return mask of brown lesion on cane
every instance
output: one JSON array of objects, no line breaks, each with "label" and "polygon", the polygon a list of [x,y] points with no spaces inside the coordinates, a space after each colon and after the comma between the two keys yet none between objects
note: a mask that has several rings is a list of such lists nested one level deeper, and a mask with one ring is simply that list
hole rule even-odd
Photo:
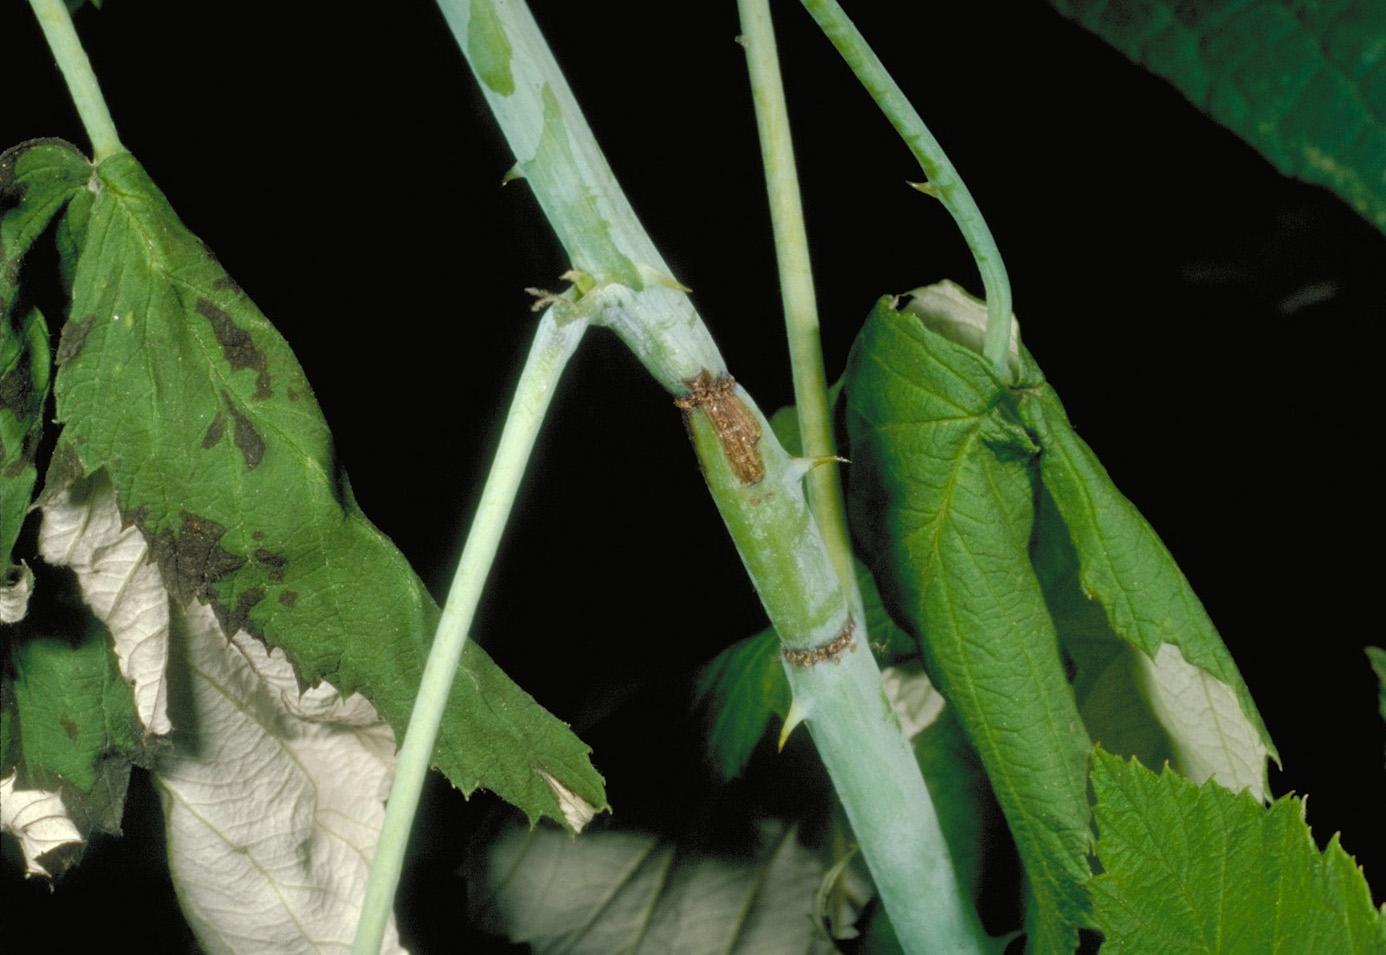
[{"label": "brown lesion on cane", "polygon": [[828,662],[837,663],[845,653],[851,650],[855,642],[855,624],[850,615],[843,627],[833,639],[824,644],[806,649],[782,648],[782,656],[787,663],[797,666],[806,667]]},{"label": "brown lesion on cane", "polygon": [[765,467],[757,445],[763,433],[758,420],[736,393],[734,378],[725,374],[715,378],[705,368],[696,377],[685,381],[690,393],[675,399],[675,404],[683,413],[686,419],[696,409],[702,409],[711,423],[734,474],[742,485],[753,485],[765,478]]}]

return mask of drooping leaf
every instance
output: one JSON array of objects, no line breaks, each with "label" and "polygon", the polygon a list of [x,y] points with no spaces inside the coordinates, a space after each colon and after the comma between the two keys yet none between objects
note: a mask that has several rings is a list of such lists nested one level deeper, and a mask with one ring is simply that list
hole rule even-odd
[{"label": "drooping leaf", "polygon": [[0,774],[0,833],[12,834],[19,843],[24,858],[26,875],[52,878],[53,854],[63,863],[69,853],[80,848],[86,838],[76,827],[59,792],[37,789],[24,789],[17,786],[18,770],[13,770],[6,775]]},{"label": "drooping leaf", "polygon": [[[185,917],[209,955],[263,952],[310,953],[350,949],[394,771],[394,735],[362,696],[343,697],[327,682],[302,691],[294,669],[279,649],[269,653],[262,642],[241,630],[227,639],[211,609],[195,602],[172,609],[171,711],[174,727],[172,747],[158,754],[153,771],[164,809],[170,871]],[[382,951],[402,953],[392,920]]]},{"label": "drooping leaf", "polygon": [[64,783],[88,793],[97,785],[104,761],[113,753],[134,754],[138,749],[138,730],[134,724],[131,692],[117,671],[106,629],[93,621],[89,629],[74,644],[67,637],[41,636],[17,640],[11,651],[15,676],[14,689],[20,743],[22,780],[39,788],[53,789]]},{"label": "drooping leaf", "polygon": [[1214,952],[1229,953],[1386,953],[1386,915],[1374,909],[1364,875],[1334,837],[1321,855],[1305,822],[1305,803],[1290,796],[1265,807],[1247,793],[1235,793],[1211,783],[1198,786],[1168,769],[1157,776],[1136,762],[1125,762],[1100,750],[1094,760],[1092,780],[1097,799],[1098,855],[1104,873],[1092,881],[1096,922],[1105,936],[1103,952],[1158,953]]},{"label": "drooping leaf", "polygon": [[981,758],[1016,842],[1037,900],[1029,924],[1031,945],[1038,951],[1072,950],[1086,918],[1083,885],[1088,876],[1087,738],[1063,669],[1056,635],[1029,560],[1034,488],[1031,461],[1037,449],[1016,419],[1012,394],[976,352],[926,327],[918,316],[897,312],[887,299],[875,307],[853,348],[847,372],[848,422],[851,438],[851,505],[854,531],[863,541],[892,606],[921,640],[927,666]]},{"label": "drooping leaf", "polygon": [[1222,0],[1194,3],[1165,0],[1050,0],[1060,10],[1151,71],[1168,80],[1207,114],[1255,146],[1279,171],[1331,189],[1382,230],[1386,232],[1386,55],[1386,6],[1376,0],[1330,0],[1308,3],[1285,0]]},{"label": "drooping leaf", "polygon": [[[1090,729],[1109,750],[1139,755],[1153,769],[1167,757],[1196,783],[1211,778],[1232,789],[1248,789],[1259,798],[1267,796],[1266,759],[1276,754],[1247,688],[1206,611],[1153,529],[1115,486],[1089,447],[1077,436],[1051,387],[1040,383],[1026,392],[1019,405],[1022,417],[1041,443],[1040,471],[1045,490],[1035,560],[1057,622],[1074,657],[1092,676],[1079,678],[1079,693],[1086,697],[1085,716],[1100,722]],[[1146,735],[1144,752],[1135,736]]]},{"label": "drooping leaf", "polygon": [[168,595],[141,531],[121,519],[114,490],[104,471],[65,487],[54,487],[55,468],[43,495],[43,519],[39,536],[40,553],[50,565],[71,567],[77,576],[84,599],[95,615],[109,629],[120,673],[132,688],[137,715],[144,733],[163,737],[172,729],[167,712],[167,669],[169,650]]},{"label": "drooping leaf", "polygon": [[118,671],[107,630],[82,609],[76,593],[53,579],[42,597],[45,605],[8,633],[5,675],[0,681],[0,771],[15,803],[6,808],[4,828],[19,837],[30,873],[55,875],[77,862],[90,832],[119,832],[132,759],[143,759],[144,747],[131,692]]},{"label": "drooping leaf", "polygon": [[[11,570],[11,552],[30,505],[35,480],[34,453],[41,434],[51,368],[47,326],[39,310],[26,300],[21,284],[23,262],[32,245],[54,217],[89,178],[90,168],[65,144],[55,141],[35,141],[0,153],[0,576],[0,594],[14,587],[20,576]],[[8,623],[18,619],[17,607],[6,614]]]},{"label": "drooping leaf", "polygon": [[[92,184],[78,193],[65,215],[58,240],[75,251],[71,316],[63,331],[55,389],[64,442],[76,452],[83,473],[107,469],[123,516],[140,530],[176,603],[205,602],[228,634],[243,630],[287,651],[303,683],[327,680],[345,694],[361,691],[400,733],[407,722],[438,610],[399,552],[357,509],[309,384],[284,340],[181,222],[132,156],[120,153],[87,170]],[[594,807],[606,806],[600,778],[587,760],[588,748],[503,674],[479,646],[468,644],[434,757],[437,764],[464,793],[485,786],[534,817],[566,818],[550,779]]]},{"label": "drooping leaf", "polygon": [[650,834],[619,832],[589,833],[576,840],[549,828],[509,827],[487,846],[468,882],[474,917],[485,928],[531,946],[536,955],[561,952],[566,955],[683,952],[716,955],[799,955],[833,952],[833,945],[816,929],[813,918],[814,893],[827,867],[817,855],[800,844],[794,827],[768,821],[754,850],[742,857],[731,857],[684,849]]}]

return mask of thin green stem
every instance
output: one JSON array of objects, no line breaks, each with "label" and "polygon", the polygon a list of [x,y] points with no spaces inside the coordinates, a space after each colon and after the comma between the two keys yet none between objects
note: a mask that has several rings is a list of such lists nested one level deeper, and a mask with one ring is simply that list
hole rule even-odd
[{"label": "thin green stem", "polygon": [[368,882],[353,949],[354,955],[378,955],[392,909],[409,837],[426,773],[430,767],[441,721],[481,593],[491,567],[527,463],[557,383],[589,323],[580,317],[561,324],[552,308],[543,317],[515,391],[496,452],[441,617],[424,671],[406,734],[398,753],[395,777]]},{"label": "thin green stem", "polygon": [[93,160],[98,162],[124,150],[88,58],[75,31],[70,14],[64,0],[30,0],[31,6],[63,76],[93,149]]},{"label": "thin green stem", "polygon": [[792,369],[802,450],[806,458],[824,461],[806,476],[810,506],[822,532],[843,590],[851,595],[857,591],[839,470],[833,459],[836,451],[819,330],[819,320],[801,196],[773,27],[768,0],[739,0],[743,45],[746,52],[768,194]]},{"label": "thin green stem", "polygon": [[999,377],[1007,378],[1012,306],[1010,285],[1005,266],[992,235],[973,197],[936,139],[836,0],[802,0],[803,4],[905,142],[928,177],[923,190],[938,198],[956,221],[973,254],[984,285],[988,314],[984,353]]}]

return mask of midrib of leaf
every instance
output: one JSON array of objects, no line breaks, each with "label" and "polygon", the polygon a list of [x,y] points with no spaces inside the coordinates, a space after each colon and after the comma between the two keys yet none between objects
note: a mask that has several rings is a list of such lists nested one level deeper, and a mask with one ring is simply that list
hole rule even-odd
[{"label": "midrib of leaf", "polygon": [[[298,918],[294,909],[284,897],[280,890],[278,882],[263,868],[250,850],[232,841],[186,800],[163,783],[157,772],[154,778],[161,791],[180,805],[230,850],[244,859],[261,876],[263,881],[273,893],[282,908],[298,929],[300,937],[305,941],[312,942],[304,926]],[[200,919],[203,925],[213,925],[212,920]]]},{"label": "midrib of leaf", "polygon": [[[645,862],[659,846],[658,840],[651,839],[646,849],[638,855],[634,863],[626,869],[598,905],[593,908],[582,925],[579,932],[572,936],[570,942],[556,955],[564,955],[585,938],[588,931],[609,907],[620,892],[631,880]],[[512,869],[506,881],[514,874]],[[499,895],[503,884],[496,890]],[[527,840],[526,853],[530,844]]]},{"label": "midrib of leaf", "polygon": [[791,843],[797,831],[794,826],[785,826],[784,831],[765,865],[760,867],[747,893],[746,899],[737,917],[733,931],[727,946],[727,955],[733,955],[739,939],[743,933],[770,871],[771,871],[787,845]]},{"label": "midrib of leaf", "polygon": [[635,953],[639,952],[651,923],[652,918],[673,868],[677,853],[673,848],[665,846],[664,851],[664,860],[659,869],[655,882],[653,891],[650,893],[640,921],[640,930],[633,944],[628,951]]}]

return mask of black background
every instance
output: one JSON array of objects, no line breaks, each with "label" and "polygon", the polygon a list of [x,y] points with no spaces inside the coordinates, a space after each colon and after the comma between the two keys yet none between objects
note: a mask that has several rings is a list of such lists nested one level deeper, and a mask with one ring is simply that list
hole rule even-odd
[{"label": "black background", "polygon": [[[966,177],[1005,254],[1026,339],[1088,442],[1168,544],[1230,645],[1286,762],[1273,789],[1311,794],[1308,818],[1321,842],[1338,829],[1382,893],[1386,862],[1370,828],[1386,797],[1376,684],[1360,648],[1381,641],[1381,505],[1375,468],[1386,240],[1328,193],[1286,179],[1174,92],[1036,1],[848,7]],[[567,264],[525,184],[498,185],[511,160],[434,5],[182,4],[112,0],[76,18],[120,132],[181,215],[287,337],[314,384],[363,509],[401,548],[438,596],[443,596],[532,327],[526,285],[557,289]],[[763,626],[763,615],[707,496],[671,403],[609,334],[594,330],[568,371],[473,631],[514,678],[593,743],[619,816],[672,789],[642,754],[689,776],[700,762],[682,678],[726,644]],[[734,373],[768,411],[791,399],[766,206],[734,5],[535,2],[533,8],[633,204],[716,335]],[[816,268],[829,377],[835,377],[872,299],[948,276],[981,291],[966,248],[941,207],[904,186],[918,168],[796,3],[778,3],[778,27]],[[137,778],[122,840],[100,839],[54,893],[5,870],[5,934],[46,925],[48,950],[79,950],[113,933],[148,951],[187,946],[160,856],[157,799]],[[449,875],[490,796],[463,801],[441,783],[428,790],[428,827],[406,886],[405,933],[419,952],[450,950],[461,930],[460,887]],[[0,9],[0,146],[42,135],[87,142],[24,4]],[[1337,290],[1327,300],[1290,312],[1292,295],[1321,282]]]}]

